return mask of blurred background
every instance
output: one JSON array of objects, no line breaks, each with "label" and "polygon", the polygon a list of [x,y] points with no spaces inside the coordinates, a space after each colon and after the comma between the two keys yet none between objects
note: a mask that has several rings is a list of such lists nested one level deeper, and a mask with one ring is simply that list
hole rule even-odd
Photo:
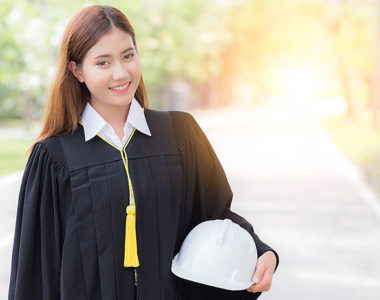
[{"label": "blurred background", "polygon": [[279,252],[281,261],[270,292],[263,294],[262,299],[380,299],[380,34],[380,0],[126,0],[122,1],[40,0],[0,0],[0,198],[3,207],[0,220],[0,299],[6,299],[19,181],[27,159],[26,151],[38,134],[46,91],[54,74],[59,45],[66,25],[72,15],[85,6],[93,4],[112,5],[123,11],[134,27],[151,109],[190,111],[194,115],[209,138],[225,169],[234,193],[233,209],[251,221],[259,235]]}]

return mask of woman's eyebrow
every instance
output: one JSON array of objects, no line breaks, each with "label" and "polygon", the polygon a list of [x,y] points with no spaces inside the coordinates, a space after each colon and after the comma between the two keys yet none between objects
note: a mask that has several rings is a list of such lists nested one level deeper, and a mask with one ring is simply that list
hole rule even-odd
[{"label": "woman's eyebrow", "polygon": [[[99,55],[92,59],[95,59],[93,60],[105,57],[109,57],[112,55],[108,54],[101,54],[103,55]],[[121,52],[120,54],[122,54],[131,50],[134,50],[134,47],[130,47],[126,49]]]}]

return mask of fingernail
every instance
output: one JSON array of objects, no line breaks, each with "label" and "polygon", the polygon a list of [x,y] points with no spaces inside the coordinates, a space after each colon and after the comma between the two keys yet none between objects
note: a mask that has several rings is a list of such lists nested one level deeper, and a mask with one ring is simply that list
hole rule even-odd
[{"label": "fingernail", "polygon": [[258,283],[259,281],[259,279],[258,278],[254,278],[253,281],[254,283]]}]

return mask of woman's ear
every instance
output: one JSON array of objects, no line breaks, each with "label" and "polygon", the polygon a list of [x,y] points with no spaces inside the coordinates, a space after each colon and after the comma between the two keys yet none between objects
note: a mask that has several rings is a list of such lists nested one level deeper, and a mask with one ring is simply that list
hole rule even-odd
[{"label": "woman's ear", "polygon": [[77,65],[74,61],[70,61],[69,64],[69,68],[70,70],[77,79],[82,83],[84,82],[82,71],[81,67]]}]

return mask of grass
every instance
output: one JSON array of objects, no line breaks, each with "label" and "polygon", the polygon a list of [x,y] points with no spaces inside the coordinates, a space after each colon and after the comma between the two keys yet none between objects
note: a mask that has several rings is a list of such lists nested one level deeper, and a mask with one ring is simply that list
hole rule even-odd
[{"label": "grass", "polygon": [[38,119],[36,120],[31,120],[27,125],[24,120],[20,118],[10,118],[0,117],[0,127],[22,127],[20,128],[27,127],[33,127],[40,126],[41,122],[42,121]]},{"label": "grass", "polygon": [[15,140],[9,139],[0,139],[0,176],[2,176],[24,169],[28,156],[27,151],[30,146],[34,141],[31,139]]},{"label": "grass", "polygon": [[345,156],[353,163],[359,166],[368,182],[374,187],[376,191],[380,193],[380,127],[374,130],[372,123],[372,118],[371,113],[367,110],[362,109],[358,111],[355,120],[350,120],[343,116],[332,116],[324,117],[320,119],[322,125],[323,125],[332,141],[333,141]]},{"label": "grass", "polygon": [[333,116],[325,117],[320,119],[328,134],[332,140],[340,149],[345,156],[354,163],[362,163],[380,156],[380,123],[378,129],[372,129],[371,116],[368,111],[358,111],[355,121],[347,119],[345,116]]}]

